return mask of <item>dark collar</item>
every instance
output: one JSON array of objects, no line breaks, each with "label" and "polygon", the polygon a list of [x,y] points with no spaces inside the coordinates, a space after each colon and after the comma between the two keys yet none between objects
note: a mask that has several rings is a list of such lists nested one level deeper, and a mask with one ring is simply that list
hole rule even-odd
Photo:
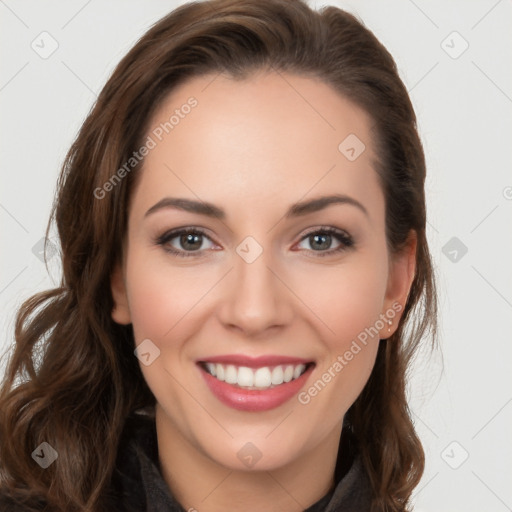
[{"label": "dark collar", "polygon": [[[121,512],[187,512],[174,498],[162,476],[159,463],[155,417],[150,413],[139,414],[134,412],[127,420],[120,440],[117,460],[109,496],[113,504],[112,509]],[[323,497],[304,512],[365,512],[370,510],[371,494],[369,481],[364,469],[354,441],[343,435],[335,473],[335,486]],[[340,457],[342,450],[344,455]]]}]

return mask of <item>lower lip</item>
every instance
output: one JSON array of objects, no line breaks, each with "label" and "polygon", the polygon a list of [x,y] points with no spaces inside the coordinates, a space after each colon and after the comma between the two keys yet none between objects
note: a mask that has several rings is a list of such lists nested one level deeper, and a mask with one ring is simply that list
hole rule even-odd
[{"label": "lower lip", "polygon": [[198,365],[203,376],[211,392],[224,404],[237,410],[253,412],[259,412],[273,409],[283,404],[297,394],[303,386],[314,368],[313,363],[300,377],[291,381],[266,390],[251,390],[238,387],[219,380],[208,373],[205,369]]}]

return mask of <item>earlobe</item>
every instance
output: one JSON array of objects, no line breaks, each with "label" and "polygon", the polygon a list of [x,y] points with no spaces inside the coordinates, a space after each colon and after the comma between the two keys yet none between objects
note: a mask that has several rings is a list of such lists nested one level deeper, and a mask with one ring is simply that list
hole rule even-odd
[{"label": "earlobe", "polygon": [[411,229],[406,245],[400,253],[393,255],[390,264],[390,269],[388,283],[384,305],[385,309],[384,313],[393,311],[393,315],[385,315],[390,317],[391,323],[386,324],[385,328],[381,334],[381,339],[389,338],[397,329],[402,312],[405,307],[416,271],[417,233]]},{"label": "earlobe", "polygon": [[113,321],[119,324],[126,325],[131,324],[131,318],[127,296],[126,288],[122,271],[121,265],[118,264],[112,273],[111,278],[111,291],[114,304],[111,314]]}]

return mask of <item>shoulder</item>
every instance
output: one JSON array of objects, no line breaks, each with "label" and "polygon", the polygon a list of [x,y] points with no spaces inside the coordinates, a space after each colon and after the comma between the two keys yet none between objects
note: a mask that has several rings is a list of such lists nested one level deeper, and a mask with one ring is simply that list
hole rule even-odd
[{"label": "shoulder", "polygon": [[372,501],[373,493],[370,480],[364,464],[360,444],[350,428],[345,428],[342,433],[339,449],[337,463],[335,473],[336,484],[328,510],[345,511],[357,510],[361,512],[370,510]]},{"label": "shoulder", "polygon": [[153,458],[158,458],[158,451],[156,437],[156,428],[154,414],[149,410],[141,410],[132,413],[126,420],[119,441],[117,453],[116,470],[131,478],[138,478],[140,474],[139,450],[142,450]]},{"label": "shoulder", "polygon": [[158,449],[156,443],[156,431],[154,415],[144,412],[134,412],[127,418],[118,444],[117,457],[106,499],[110,500],[115,508],[111,509],[118,511],[145,510],[147,502],[141,471],[141,453],[147,454],[152,458],[158,458]]},{"label": "shoulder", "polygon": [[[121,512],[145,510],[146,502],[146,497],[141,485],[142,480],[140,464],[140,450],[154,457],[156,452],[157,458],[156,433],[154,415],[150,409],[142,409],[131,414],[126,418],[119,440],[116,463],[112,475],[110,484],[104,493],[104,503],[108,505],[107,510]],[[24,503],[15,499],[0,488],[0,512],[40,512],[47,509],[46,503],[40,502],[28,501]]]}]

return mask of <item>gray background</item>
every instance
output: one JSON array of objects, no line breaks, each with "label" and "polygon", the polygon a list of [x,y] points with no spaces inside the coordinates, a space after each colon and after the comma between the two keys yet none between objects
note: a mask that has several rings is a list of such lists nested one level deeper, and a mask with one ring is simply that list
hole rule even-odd
[{"label": "gray background", "polygon": [[[512,314],[511,222],[512,218],[512,70],[512,4],[511,0],[453,1],[396,0],[387,2],[366,0],[358,2],[309,2],[313,7],[332,3],[357,14],[394,55],[415,107],[428,162],[428,235],[438,278],[441,315],[440,323],[442,354],[423,352],[417,360],[411,376],[411,409],[427,455],[426,471],[414,497],[417,512],[501,512],[512,508],[512,443],[512,389],[510,385]],[[0,107],[1,111],[0,140],[2,183],[0,191],[1,252],[0,297],[2,335],[0,345],[2,352],[12,343],[14,312],[23,299],[35,292],[54,286],[59,280],[58,256],[49,261],[49,276],[39,253],[53,197],[58,171],[69,145],[114,66],[151,24],[182,2],[164,1],[28,1],[0,0]],[[45,59],[39,54],[50,49],[58,43],[56,51]]]}]

